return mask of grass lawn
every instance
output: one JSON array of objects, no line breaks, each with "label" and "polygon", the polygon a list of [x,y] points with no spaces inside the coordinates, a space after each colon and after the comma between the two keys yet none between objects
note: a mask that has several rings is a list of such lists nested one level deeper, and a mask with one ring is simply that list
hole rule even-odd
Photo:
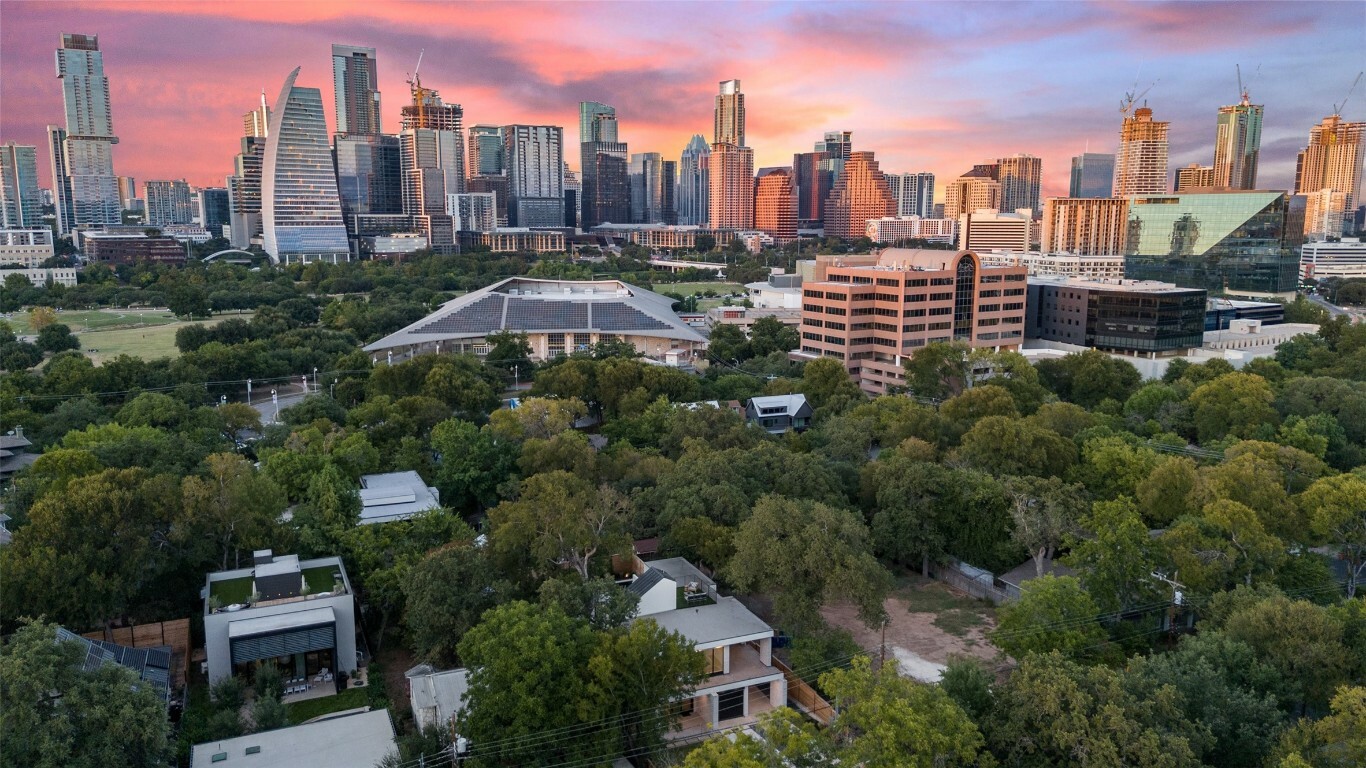
[{"label": "grass lawn", "polygon": [[[58,322],[68,325],[79,338],[84,352],[97,365],[123,354],[148,360],[166,357],[174,358],[180,356],[175,344],[175,334],[178,329],[191,323],[177,319],[166,310],[139,312],[135,310],[63,312],[58,315]],[[230,318],[249,320],[253,314],[232,312],[195,322],[211,326]],[[16,313],[10,323],[15,324],[17,333],[27,333],[27,313]]]},{"label": "grass lawn", "polygon": [[685,297],[710,290],[720,294],[739,293],[743,295],[746,291],[742,284],[721,281],[719,282],[708,282],[654,283],[654,290],[658,293],[676,293]]},{"label": "grass lawn", "polygon": [[[74,333],[111,328],[143,327],[169,324],[177,322],[174,316],[166,309],[142,309],[134,308],[117,310],[70,310],[57,313],[57,322],[69,326]],[[29,334],[33,333],[28,323],[28,313],[23,311],[13,313],[7,320],[17,334]]]},{"label": "grass lawn", "polygon": [[247,603],[251,593],[253,579],[249,576],[238,578],[211,582],[211,596],[218,597],[223,606]]},{"label": "grass lawn", "polygon": [[349,688],[337,695],[307,700],[296,703],[286,704],[286,709],[291,725],[297,725],[317,717],[332,713],[366,706],[369,702],[367,688]]}]

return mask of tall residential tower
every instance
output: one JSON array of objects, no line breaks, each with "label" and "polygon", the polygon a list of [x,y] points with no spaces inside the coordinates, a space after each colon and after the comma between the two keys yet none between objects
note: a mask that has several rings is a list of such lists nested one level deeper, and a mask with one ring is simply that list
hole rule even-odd
[{"label": "tall residential tower", "polygon": [[378,87],[376,48],[332,44],[332,56],[337,133],[351,135],[372,135],[381,133],[380,93]]},{"label": "tall residential tower", "polygon": [[61,37],[61,46],[56,53],[56,74],[62,85],[66,123],[64,130],[50,126],[49,134],[52,153],[54,194],[56,204],[58,233],[65,234],[82,225],[117,224],[121,222],[117,177],[113,170],[112,147],[119,139],[113,135],[108,78],[105,74],[97,36],[65,33]]},{"label": "tall residential tower", "polygon": [[1219,188],[1255,190],[1263,114],[1263,106],[1250,104],[1244,93],[1240,104],[1220,107],[1217,120],[1217,124],[1212,186]]},{"label": "tall residential tower", "polygon": [[1351,213],[1360,203],[1363,135],[1366,131],[1366,122],[1346,122],[1337,114],[1327,117],[1311,128],[1308,146],[1297,155],[1295,194],[1309,196],[1310,210],[1306,212],[1305,234],[1313,235],[1340,235],[1350,227]]},{"label": "tall residential tower", "polygon": [[1168,162],[1168,122],[1153,121],[1153,110],[1145,106],[1134,110],[1132,115],[1126,115],[1122,124],[1120,145],[1116,158],[1113,192],[1113,196],[1120,197],[1133,195],[1160,194],[1167,192]]},{"label": "tall residential tower", "polygon": [[0,228],[21,229],[31,229],[43,227],[41,215],[42,204],[37,173],[37,151],[35,146],[19,145],[11,142],[0,146]]}]

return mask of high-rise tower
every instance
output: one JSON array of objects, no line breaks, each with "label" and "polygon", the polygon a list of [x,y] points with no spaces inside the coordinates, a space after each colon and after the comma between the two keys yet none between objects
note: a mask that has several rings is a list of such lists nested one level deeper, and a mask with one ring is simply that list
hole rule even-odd
[{"label": "high-rise tower", "polygon": [[1264,106],[1250,104],[1245,93],[1240,104],[1220,107],[1218,112],[1212,186],[1219,188],[1255,190]]},{"label": "high-rise tower", "polygon": [[998,180],[1001,186],[1001,210],[1011,212],[1026,208],[1030,209],[1035,217],[1039,217],[1043,214],[1040,206],[1041,182],[1041,158],[1025,154],[1018,154],[1012,157],[1001,158],[997,161],[998,171]]},{"label": "high-rise tower", "polygon": [[675,224],[677,219],[674,203],[674,189],[676,164],[672,161],[665,161],[660,153],[638,153],[631,156],[629,170],[631,197],[631,221],[638,223],[652,223]]},{"label": "high-rise tower", "polygon": [[580,192],[582,199],[582,229],[587,230],[604,222],[623,223],[631,221],[631,186],[628,167],[629,156],[627,143],[619,141],[617,115],[614,107],[597,102],[581,102],[579,111]]},{"label": "high-rise tower", "polygon": [[35,146],[19,145],[12,142],[0,146],[0,228],[28,229],[43,227],[41,216],[42,205],[37,174],[37,150]]},{"label": "high-rise tower", "polygon": [[695,134],[682,152],[678,168],[677,198],[678,220],[681,225],[704,225],[708,223],[709,209],[709,198],[710,148],[702,136]]},{"label": "high-rise tower", "polygon": [[1306,213],[1306,235],[1339,235],[1349,228],[1351,212],[1360,204],[1363,135],[1366,131],[1366,122],[1346,122],[1337,114],[1328,116],[1311,129],[1308,146],[1298,154],[1295,190],[1296,194],[1310,196],[1311,211]]},{"label": "high-rise tower", "polygon": [[1152,110],[1144,105],[1125,117],[1121,129],[1121,139],[1116,159],[1113,189],[1113,196],[1119,197],[1148,194],[1160,194],[1167,192],[1168,160],[1168,122],[1154,121]]},{"label": "high-rise tower", "polygon": [[857,151],[851,153],[833,187],[826,204],[824,235],[849,239],[857,239],[866,235],[868,220],[894,215],[896,209],[890,188],[872,151]]},{"label": "high-rise tower", "polygon": [[563,129],[559,126],[515,124],[503,127],[505,161],[508,168],[510,224],[520,227],[564,227],[563,148]]},{"label": "high-rise tower", "polygon": [[56,74],[62,85],[66,123],[65,131],[58,137],[49,129],[49,136],[60,140],[52,143],[55,193],[59,233],[64,234],[81,225],[119,224],[121,220],[117,181],[113,168],[112,147],[119,139],[113,135],[108,80],[105,74],[97,36],[65,33],[61,37],[61,46],[56,53]]},{"label": "high-rise tower", "polygon": [[748,230],[754,227],[754,186],[753,149],[728,143],[714,143],[708,158],[709,178],[708,204],[709,208],[708,221],[710,227],[717,229]]},{"label": "high-rise tower", "polygon": [[933,214],[935,177],[934,173],[920,172],[918,173],[885,174],[893,197],[896,203],[896,216],[918,216],[922,218],[931,218]]},{"label": "high-rise tower", "polygon": [[350,257],[326,127],[322,97],[319,89],[294,86],[300,69],[296,67],[286,79],[272,113],[263,157],[262,180],[263,250],[278,262],[305,261],[337,261]]},{"label": "high-rise tower", "polygon": [[776,244],[780,245],[794,241],[797,235],[796,200],[794,194],[793,176],[791,168],[777,167],[773,168],[762,168],[758,172],[755,184],[754,223],[755,228],[773,237]]},{"label": "high-rise tower", "polygon": [[738,78],[720,82],[720,93],[716,96],[714,116],[714,136],[713,143],[726,143],[741,147],[745,147],[745,111],[744,94],[740,91],[741,84]]},{"label": "high-rise tower", "polygon": [[1115,155],[1111,154],[1085,152],[1081,155],[1072,157],[1069,191],[1068,198],[1106,198],[1111,196],[1113,190]]},{"label": "high-rise tower", "polygon": [[469,176],[498,175],[504,171],[502,152],[503,146],[501,126],[487,125],[474,125],[469,130],[467,163]]},{"label": "high-rise tower", "polygon": [[241,150],[234,160],[234,173],[226,178],[229,200],[229,242],[235,248],[247,248],[253,240],[262,237],[262,182],[261,175],[266,139],[269,132],[270,110],[266,103],[266,95],[262,92],[259,107],[245,114],[243,118],[244,137],[240,140]]},{"label": "high-rise tower", "polygon": [[380,93],[378,87],[376,48],[332,44],[332,56],[337,133],[351,135],[373,135],[381,133]]}]

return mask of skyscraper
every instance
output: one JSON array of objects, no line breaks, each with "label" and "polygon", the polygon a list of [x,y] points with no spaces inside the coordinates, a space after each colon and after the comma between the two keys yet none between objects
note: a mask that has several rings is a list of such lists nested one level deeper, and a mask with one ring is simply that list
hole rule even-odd
[{"label": "skyscraper", "polygon": [[852,151],[852,131],[834,131],[825,133],[822,141],[816,143],[814,148],[816,152],[827,152],[832,160],[847,161]]},{"label": "skyscraper", "polygon": [[447,196],[466,192],[463,122],[463,110],[459,104],[445,104],[436,90],[424,87],[415,76],[411,86],[411,103],[401,108],[401,131],[399,136],[403,213],[413,217],[414,227],[427,237],[430,248],[444,252],[456,248],[454,219],[446,210]]},{"label": "skyscraper", "polygon": [[677,205],[679,223],[685,225],[704,225],[708,222],[709,208],[709,170],[710,148],[701,135],[694,134],[682,153],[678,166]]},{"label": "skyscraper", "polygon": [[1071,158],[1071,173],[1068,198],[1103,198],[1110,197],[1113,190],[1114,172],[1116,155],[1087,152]]},{"label": "skyscraper", "polygon": [[997,161],[998,171],[997,178],[1001,186],[1001,209],[1005,211],[1014,211],[1026,208],[1030,209],[1036,218],[1042,215],[1040,204],[1041,182],[1041,160],[1037,157],[1025,154],[1018,154],[1012,157],[1001,158]]},{"label": "skyscraper", "polygon": [[579,114],[580,186],[582,216],[581,227],[585,231],[604,222],[626,223],[632,220],[631,199],[632,190],[629,172],[629,157],[627,144],[618,140],[618,126],[615,108],[598,102],[581,102]]},{"label": "skyscraper", "polygon": [[294,86],[300,69],[296,67],[286,79],[272,113],[263,157],[262,178],[262,206],[263,250],[278,262],[326,260],[334,262],[349,257],[347,237],[343,221],[327,134],[322,97],[319,89]]},{"label": "skyscraper", "polygon": [[243,115],[243,136],[264,138],[267,136],[271,113],[266,100],[266,95],[263,89],[260,99],[260,106]]},{"label": "skyscraper", "polygon": [[559,227],[564,225],[563,166],[563,129],[556,125],[504,125],[504,156],[508,171],[509,187],[509,217],[511,225],[521,227]]},{"label": "skyscraper", "polygon": [[1174,191],[1179,192],[1197,189],[1207,189],[1215,187],[1215,168],[1211,166],[1202,166],[1194,162],[1177,170],[1175,176]]},{"label": "skyscraper", "polygon": [[794,241],[797,235],[796,205],[792,169],[783,167],[760,168],[755,183],[754,223],[755,228],[773,237],[775,242],[780,245]]},{"label": "skyscraper", "polygon": [[1001,186],[994,176],[992,165],[978,165],[968,172],[958,177],[947,185],[944,209],[942,217],[956,220],[963,214],[985,209],[1001,210]]},{"label": "skyscraper", "polygon": [[221,237],[223,225],[229,222],[230,218],[229,193],[226,188],[200,188],[199,193],[197,214],[201,225],[215,237]]},{"label": "skyscraper", "polygon": [[670,161],[666,162],[659,153],[638,153],[631,156],[629,172],[631,196],[631,220],[635,223],[654,223],[673,224],[677,222],[676,213],[673,209],[674,163]]},{"label": "skyscraper", "polygon": [[[1366,133],[1366,122],[1346,122],[1337,114],[1325,118],[1317,125],[1311,128],[1308,146],[1298,154],[1295,190],[1296,194],[1308,195],[1328,190],[1329,194],[1321,194],[1318,215],[1306,218],[1306,234],[1322,234],[1341,235],[1352,221],[1352,213],[1361,200],[1362,135]],[[1341,222],[1342,229],[1321,233],[1322,222]]]},{"label": "skyscraper", "polygon": [[128,176],[118,176],[118,185],[120,205],[124,210],[132,209],[135,205],[134,201],[139,199],[137,192],[136,181],[134,177]]},{"label": "skyscraper", "polygon": [[714,143],[708,159],[709,177],[708,203],[709,207],[708,222],[710,227],[717,229],[745,230],[754,228],[754,194],[753,149],[728,143]]},{"label": "skyscraper", "polygon": [[885,174],[887,180],[896,204],[896,216],[918,216],[922,218],[930,218],[933,212],[935,174],[926,172],[917,173]]},{"label": "skyscraper", "polygon": [[833,184],[834,172],[829,168],[830,154],[824,151],[794,154],[793,165],[794,184],[797,201],[797,215],[801,226],[823,226],[825,203]]},{"label": "skyscraper", "polygon": [[1120,197],[1133,195],[1160,194],[1167,191],[1168,165],[1168,122],[1153,121],[1151,108],[1144,106],[1125,116],[1121,129],[1121,139],[1116,159],[1113,189],[1113,196]]},{"label": "skyscraper", "polygon": [[1097,255],[1114,256],[1123,254],[1127,229],[1128,200],[1123,198],[1051,198],[1046,201],[1042,224],[1041,253],[1070,253],[1083,256]]},{"label": "skyscraper", "polygon": [[[81,225],[119,224],[122,218],[112,158],[112,145],[119,141],[113,134],[108,79],[105,75],[97,36],[65,33],[61,37],[61,46],[56,53],[56,74],[62,84],[66,125],[59,142],[53,144],[54,186],[58,204],[58,232],[64,234]],[[49,128],[50,139],[57,138]]]},{"label": "skyscraper", "polygon": [[336,133],[351,135],[373,135],[381,133],[380,93],[378,87],[376,52],[374,48],[332,44],[332,56],[336,118]]},{"label": "skyscraper", "polygon": [[715,99],[714,122],[714,136],[713,143],[726,143],[741,147],[745,147],[745,110],[744,95],[740,89],[740,80],[733,79],[720,82],[720,92]]},{"label": "skyscraper", "polygon": [[228,223],[230,244],[235,248],[248,248],[254,238],[262,237],[262,200],[261,196],[262,182],[261,175],[266,139],[269,132],[270,111],[263,91],[260,106],[243,116],[244,137],[240,141],[241,149],[234,162],[234,173],[226,179],[229,197],[230,213]]},{"label": "skyscraper", "polygon": [[485,125],[474,125],[469,130],[468,168],[470,176],[483,175],[495,175],[503,173],[504,167],[502,154],[503,148],[501,126]]},{"label": "skyscraper", "polygon": [[357,237],[353,216],[357,214],[403,214],[403,178],[401,158],[401,142],[398,136],[375,134],[337,134],[333,140],[333,154],[342,211],[349,235]]},{"label": "skyscraper", "polygon": [[1236,105],[1220,107],[1217,120],[1217,124],[1212,187],[1251,190],[1256,189],[1256,182],[1263,114],[1263,106],[1250,104],[1245,93],[1242,101]]},{"label": "skyscraper", "polygon": [[42,227],[41,209],[42,204],[37,175],[36,146],[8,143],[0,146],[0,228],[29,229]]},{"label": "skyscraper", "polygon": [[871,150],[852,152],[835,182],[826,204],[824,235],[849,239],[856,239],[866,236],[868,220],[894,215],[895,207],[890,188]]},{"label": "skyscraper", "polygon": [[145,183],[146,223],[150,226],[186,225],[191,224],[195,212],[192,204],[190,187],[184,179],[171,181],[149,181]]}]

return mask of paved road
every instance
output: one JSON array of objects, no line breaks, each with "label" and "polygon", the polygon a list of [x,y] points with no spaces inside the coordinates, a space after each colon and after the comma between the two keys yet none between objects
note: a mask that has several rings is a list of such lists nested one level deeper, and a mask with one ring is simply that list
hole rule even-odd
[{"label": "paved road", "polygon": [[1312,302],[1324,308],[1333,316],[1348,315],[1351,313],[1327,301],[1316,294],[1306,294],[1307,298]]},{"label": "paved road", "polygon": [[262,424],[268,424],[272,422],[278,410],[283,410],[301,402],[306,395],[301,384],[296,383],[287,385],[275,385],[278,403],[272,402],[270,391],[271,387],[253,387],[251,405],[260,413]]}]

